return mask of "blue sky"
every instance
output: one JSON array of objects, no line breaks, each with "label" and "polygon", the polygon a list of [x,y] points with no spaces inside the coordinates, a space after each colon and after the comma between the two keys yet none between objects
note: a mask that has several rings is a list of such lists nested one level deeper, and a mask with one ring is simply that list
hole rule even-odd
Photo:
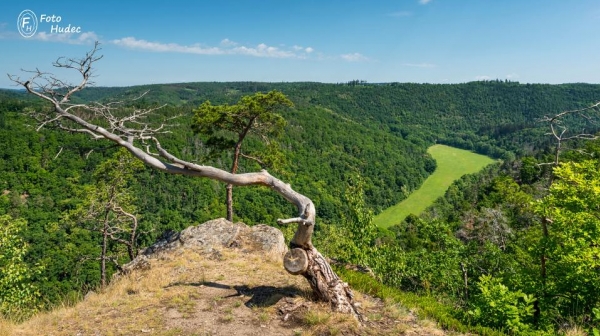
[{"label": "blue sky", "polygon": [[[298,1],[246,0],[192,1],[171,0],[166,2],[108,1],[3,1],[0,5],[0,73],[18,74],[20,68],[53,71],[51,64],[58,56],[81,57],[97,39],[101,42],[104,58],[96,64],[96,85],[111,86],[198,81],[298,81],[343,82],[355,79],[378,82],[458,83],[498,78],[531,83],[566,83],[577,82],[600,83],[600,0],[490,0]],[[36,34],[29,38],[20,36],[17,22],[21,11],[32,10],[38,19],[53,15],[61,17],[61,22],[39,22]],[[80,27],[80,33],[60,34],[50,32],[53,25]],[[12,83],[2,74],[0,88],[10,88]]]}]

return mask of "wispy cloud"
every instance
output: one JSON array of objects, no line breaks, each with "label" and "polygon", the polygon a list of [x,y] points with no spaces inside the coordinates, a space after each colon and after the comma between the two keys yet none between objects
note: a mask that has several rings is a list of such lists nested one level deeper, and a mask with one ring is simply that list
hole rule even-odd
[{"label": "wispy cloud", "polygon": [[221,46],[228,47],[234,47],[238,45],[238,43],[230,40],[228,38],[224,38],[220,43]]},{"label": "wispy cloud", "polygon": [[277,47],[267,45],[263,43],[253,46],[245,46],[231,40],[227,39],[222,40],[218,47],[212,46],[204,46],[199,44],[185,45],[174,43],[169,43],[153,42],[132,37],[127,37],[110,41],[112,43],[119,46],[131,49],[158,52],[184,53],[204,55],[242,55],[258,57],[275,58],[306,58],[308,54],[312,53],[314,49],[310,47],[301,47],[296,45],[289,49],[284,49]]},{"label": "wispy cloud", "polygon": [[519,78],[519,75],[515,73],[509,73],[511,74],[507,74],[506,77],[508,79],[514,79]]},{"label": "wispy cloud", "polygon": [[413,15],[413,13],[409,11],[398,11],[396,12],[392,12],[387,14],[387,16],[394,17],[408,17]]},{"label": "wispy cloud", "polygon": [[367,57],[359,53],[351,53],[347,54],[344,54],[340,55],[341,58],[349,62],[354,62],[367,61],[368,59]]},{"label": "wispy cloud", "polygon": [[432,1],[433,0],[419,0],[419,3],[422,5],[426,5]]},{"label": "wispy cloud", "polygon": [[[90,44],[101,39],[95,32],[71,33],[48,33],[43,31],[39,31],[28,39],[46,42],[53,42],[71,44],[77,45]],[[6,22],[0,22],[0,39],[25,39],[22,35],[15,31],[8,30],[6,29],[8,25]]]},{"label": "wispy cloud", "polygon": [[[50,34],[39,30],[38,32],[28,39],[49,42],[57,42],[71,44],[88,44],[99,39],[99,38],[94,32],[72,33]],[[10,23],[4,22],[0,22],[0,39],[26,39],[15,30],[8,29]]]},{"label": "wispy cloud", "polygon": [[142,50],[157,52],[168,52],[187,53],[208,55],[223,54],[222,50],[217,47],[205,47],[195,44],[196,45],[185,46],[174,43],[166,43],[152,42],[141,39],[137,39],[133,37],[124,37],[126,38],[116,39],[111,41],[113,44],[131,49]]},{"label": "wispy cloud", "polygon": [[295,45],[291,48],[295,51],[303,51],[307,53],[311,53],[315,50],[311,47],[306,47],[306,48],[301,46]]},{"label": "wispy cloud", "polygon": [[435,64],[427,63],[404,63],[402,65],[404,66],[413,67],[428,68],[432,68],[437,66]]},{"label": "wispy cloud", "polygon": [[43,32],[39,32],[34,35],[30,38],[32,39],[47,42],[55,42],[80,45],[89,44],[99,40],[99,38],[96,33],[92,32],[86,32],[78,34],[73,33],[55,34]]},{"label": "wispy cloud", "polygon": [[0,39],[15,37],[18,35],[16,32],[10,31],[6,29],[8,25],[8,23],[4,22],[0,22]]},{"label": "wispy cloud", "polygon": [[490,80],[491,78],[490,76],[484,75],[480,75],[475,77],[475,80],[480,81]]}]

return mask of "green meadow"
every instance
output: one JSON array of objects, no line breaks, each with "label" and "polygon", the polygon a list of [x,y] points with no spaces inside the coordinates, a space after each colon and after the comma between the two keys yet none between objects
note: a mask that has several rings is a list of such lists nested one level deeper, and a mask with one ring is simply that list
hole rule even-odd
[{"label": "green meadow", "polygon": [[403,220],[410,214],[418,215],[430,205],[438,198],[443,195],[452,183],[464,175],[478,172],[486,166],[495,162],[494,160],[486,156],[478,154],[472,152],[443,145],[435,145],[428,148],[428,152],[437,161],[437,167],[434,173],[428,177],[420,188],[412,193],[408,198],[397,204],[388,208],[374,218],[374,223],[378,226],[386,228],[392,225],[400,223]]}]

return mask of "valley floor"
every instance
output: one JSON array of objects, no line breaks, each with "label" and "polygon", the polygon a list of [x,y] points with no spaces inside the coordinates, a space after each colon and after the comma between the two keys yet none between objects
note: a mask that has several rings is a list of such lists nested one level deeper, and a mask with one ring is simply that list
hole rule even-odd
[{"label": "valley floor", "polygon": [[474,153],[469,151],[438,144],[428,148],[428,152],[436,161],[437,167],[434,173],[428,177],[419,189],[410,194],[410,196],[401,202],[385,210],[374,218],[373,220],[376,225],[382,227],[387,227],[401,223],[410,213],[418,215],[428,207],[438,198],[442,196],[454,181],[465,175],[478,172],[486,166],[495,162],[494,160],[486,156]]}]

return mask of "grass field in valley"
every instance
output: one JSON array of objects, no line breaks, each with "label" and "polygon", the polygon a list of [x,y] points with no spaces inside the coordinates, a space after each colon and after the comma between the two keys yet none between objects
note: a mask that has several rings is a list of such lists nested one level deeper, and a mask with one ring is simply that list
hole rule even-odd
[{"label": "grass field in valley", "polygon": [[374,218],[374,223],[379,226],[385,228],[399,223],[403,220],[410,214],[418,215],[430,205],[438,198],[443,195],[451,184],[457,179],[464,175],[477,172],[486,166],[495,162],[491,158],[465,150],[455,148],[443,145],[434,145],[427,150],[437,162],[437,167],[434,173],[428,177],[420,188],[412,193],[408,198],[397,204],[388,208]]}]

